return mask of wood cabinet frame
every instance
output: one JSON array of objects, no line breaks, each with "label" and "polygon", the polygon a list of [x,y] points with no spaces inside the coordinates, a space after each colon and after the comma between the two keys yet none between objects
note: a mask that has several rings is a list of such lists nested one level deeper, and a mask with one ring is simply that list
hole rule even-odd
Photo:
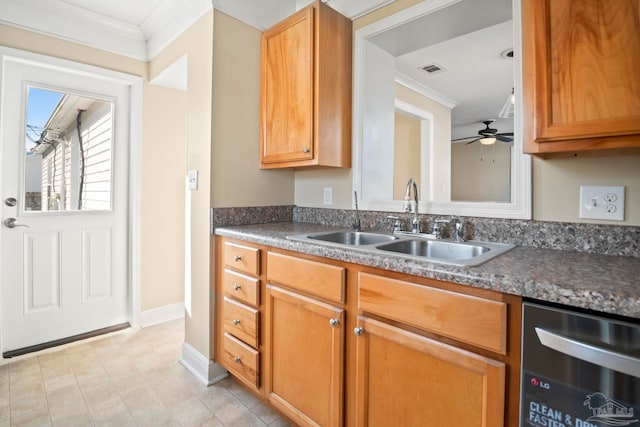
[{"label": "wood cabinet frame", "polygon": [[[326,264],[330,271],[334,267],[343,268],[344,291],[337,294],[333,292],[323,296],[309,294],[304,297],[332,308],[342,310],[343,340],[342,352],[344,360],[342,371],[343,383],[341,387],[342,423],[348,426],[356,425],[356,395],[359,384],[356,380],[357,363],[362,354],[357,352],[359,337],[352,332],[359,324],[358,315],[375,321],[379,321],[403,331],[437,341],[463,351],[467,351],[505,364],[505,396],[504,425],[517,426],[519,413],[521,322],[521,297],[488,290],[363,266],[246,242],[236,239],[213,236],[216,271],[212,277],[215,305],[213,316],[212,341],[216,360],[226,367],[223,339],[224,331],[222,320],[225,246],[224,241],[259,249],[260,277],[260,303],[257,307],[264,316],[260,326],[260,336],[265,337],[260,344],[258,365],[259,379],[260,388],[238,376],[261,401],[272,406],[286,417],[292,420],[289,409],[273,405],[270,401],[267,382],[271,374],[272,357],[269,353],[267,325],[271,322],[268,304],[267,289],[268,253],[278,254],[304,261],[300,264],[305,266],[309,262]],[[409,281],[415,285],[473,296],[507,304],[506,323],[506,347],[504,355],[451,338],[394,320],[387,319],[373,313],[364,312],[358,309],[358,278],[360,273],[379,275],[394,280]],[[305,289],[285,288],[276,282],[275,287],[294,294],[305,294]]]},{"label": "wood cabinet frame", "polygon": [[310,5],[265,31],[262,38],[260,136],[261,169],[318,166],[351,167],[352,31],[351,21],[320,1],[316,0]]},{"label": "wood cabinet frame", "polygon": [[[565,0],[522,0],[522,32],[524,145],[526,153],[537,154],[592,152],[603,154],[608,151],[614,154],[640,148],[640,43],[633,33],[638,27],[640,2],[636,0],[622,0],[614,7],[605,0],[587,4]],[[618,17],[608,14],[609,19],[598,19],[599,8],[617,9]],[[628,103],[625,113],[609,111],[617,103],[622,103],[623,111]],[[629,44],[625,47],[619,45],[625,37]],[[635,14],[624,12],[620,6],[625,6],[627,11],[635,10]],[[614,74],[619,81],[609,81]],[[626,33],[616,36],[617,31]],[[576,34],[576,28],[583,34]]]}]

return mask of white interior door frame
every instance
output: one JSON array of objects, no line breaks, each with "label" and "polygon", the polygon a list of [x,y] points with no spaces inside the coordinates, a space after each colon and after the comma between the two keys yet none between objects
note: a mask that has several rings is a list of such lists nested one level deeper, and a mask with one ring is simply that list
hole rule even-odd
[{"label": "white interior door frame", "polygon": [[[129,86],[130,90],[129,167],[129,178],[128,199],[129,203],[128,220],[128,255],[127,266],[130,286],[129,291],[129,316],[131,327],[140,328],[141,304],[141,183],[143,82],[142,77],[131,75],[124,73],[30,52],[0,46],[0,78],[4,79],[5,73],[4,63],[9,60],[27,63],[32,62],[40,66],[44,64],[54,70],[65,71],[96,76]],[[0,108],[9,108],[11,104],[10,100],[4,99],[4,94],[0,92]],[[4,326],[0,317],[0,350],[2,347],[2,333]],[[0,162],[4,155],[1,149],[4,145],[0,141]]]}]

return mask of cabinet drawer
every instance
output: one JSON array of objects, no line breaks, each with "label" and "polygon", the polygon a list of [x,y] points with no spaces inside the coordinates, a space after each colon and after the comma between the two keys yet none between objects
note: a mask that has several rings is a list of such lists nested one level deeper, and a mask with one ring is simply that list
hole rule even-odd
[{"label": "cabinet drawer", "polygon": [[229,334],[225,332],[223,345],[224,347],[223,358],[224,364],[228,370],[245,380],[257,388],[260,386],[259,379],[259,352],[240,341]]},{"label": "cabinet drawer", "polygon": [[252,275],[258,276],[260,273],[260,249],[228,242],[225,242],[225,252],[224,259],[226,267]]},{"label": "cabinet drawer", "polygon": [[506,354],[507,303],[458,293],[365,273],[359,273],[359,309],[467,343],[502,354]]},{"label": "cabinet drawer", "polygon": [[225,297],[224,296],[223,318],[224,330],[229,333],[257,349],[258,346],[259,310],[249,307]]},{"label": "cabinet drawer", "polygon": [[345,303],[345,268],[334,266],[290,256],[269,252],[267,255],[267,280],[271,283],[278,284],[339,303]]},{"label": "cabinet drawer", "polygon": [[259,290],[260,280],[255,278],[246,276],[242,274],[226,269],[224,273],[223,284],[223,290],[225,295],[230,296],[241,301],[254,306],[259,306]]}]

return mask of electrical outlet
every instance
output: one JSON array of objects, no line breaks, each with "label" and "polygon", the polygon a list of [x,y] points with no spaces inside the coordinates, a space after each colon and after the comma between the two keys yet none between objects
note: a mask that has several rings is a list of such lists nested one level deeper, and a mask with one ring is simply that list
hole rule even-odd
[{"label": "electrical outlet", "polygon": [[323,192],[323,204],[326,205],[332,205],[332,187],[324,187]]},{"label": "electrical outlet", "polygon": [[603,220],[624,221],[624,186],[580,186],[580,218],[598,219]]}]

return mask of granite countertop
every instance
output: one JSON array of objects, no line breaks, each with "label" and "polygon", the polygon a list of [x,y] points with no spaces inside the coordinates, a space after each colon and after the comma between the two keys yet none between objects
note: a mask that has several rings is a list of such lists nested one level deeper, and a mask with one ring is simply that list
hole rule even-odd
[{"label": "granite countertop", "polygon": [[640,258],[592,254],[519,246],[476,267],[459,267],[411,259],[397,255],[357,250],[357,247],[339,247],[310,242],[303,242],[286,239],[291,235],[336,230],[340,228],[303,223],[288,222],[216,228],[214,234],[288,250],[382,269],[457,283],[557,303],[640,319]]}]

